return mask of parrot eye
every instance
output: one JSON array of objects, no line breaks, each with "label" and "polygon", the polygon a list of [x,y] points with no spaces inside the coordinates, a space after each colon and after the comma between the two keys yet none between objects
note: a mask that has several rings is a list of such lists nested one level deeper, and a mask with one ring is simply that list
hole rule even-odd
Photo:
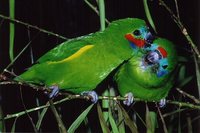
[{"label": "parrot eye", "polygon": [[169,66],[167,65],[166,65],[161,66],[165,69]]},{"label": "parrot eye", "polygon": [[140,30],[136,30],[132,33],[136,36],[142,35],[141,34]]},{"label": "parrot eye", "polygon": [[144,47],[146,48],[150,48],[151,46],[151,44],[150,43],[146,43]]}]

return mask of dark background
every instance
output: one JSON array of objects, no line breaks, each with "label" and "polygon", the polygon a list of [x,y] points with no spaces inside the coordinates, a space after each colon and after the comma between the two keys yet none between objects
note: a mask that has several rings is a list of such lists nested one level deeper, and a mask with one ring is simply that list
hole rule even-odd
[{"label": "dark background", "polygon": [[[98,31],[100,29],[99,18],[94,11],[85,4],[83,0],[16,0],[15,13],[15,18],[19,20],[59,34],[68,38],[72,38]],[[156,28],[159,36],[164,37],[172,41],[176,44],[179,54],[187,57],[191,56],[191,50],[185,38],[164,8],[160,6],[156,0],[152,1],[149,1],[149,5]],[[19,24],[15,24],[15,56],[32,40],[31,45],[32,49],[35,62],[39,57],[58,44],[64,41],[64,40],[38,31]],[[142,0],[108,0],[105,1],[106,9],[106,18],[110,21],[122,18],[135,17],[147,20],[144,12]],[[199,9],[199,2],[196,0],[178,0],[180,16],[181,20],[187,29],[195,44],[199,44]],[[20,96],[20,92],[19,87],[10,85],[11,86],[1,86],[2,98],[1,104],[5,114],[15,113],[24,110]],[[1,25],[0,26],[0,68],[1,72],[10,63],[9,56],[9,21],[0,18]],[[67,121],[66,126],[67,128],[73,122],[80,112],[83,111],[88,104],[83,101],[76,100],[72,101],[69,101],[61,105],[64,121]],[[35,97],[39,98],[41,103],[44,104],[47,100],[44,95],[29,88],[30,89],[22,89],[23,98],[27,108],[36,107]],[[30,49],[29,47],[14,64],[12,67],[15,73],[19,74],[31,65]],[[52,113],[50,110],[45,118],[42,127],[43,131],[58,131],[56,123]],[[18,119],[16,127],[17,131],[34,131],[26,115]],[[9,7],[8,0],[0,0],[0,14],[8,16],[9,14]],[[99,131],[98,117],[93,114],[97,111],[93,108],[93,113],[89,116],[94,131]],[[187,65],[187,75],[195,75],[193,62],[191,62]],[[196,96],[196,91],[187,90],[194,88],[196,83],[195,80],[186,87],[186,91],[192,92]],[[166,0],[168,5],[175,11],[175,7],[174,0]],[[6,121],[7,129],[11,129],[12,124],[14,119]],[[32,113],[33,120],[37,121],[37,113]]]}]

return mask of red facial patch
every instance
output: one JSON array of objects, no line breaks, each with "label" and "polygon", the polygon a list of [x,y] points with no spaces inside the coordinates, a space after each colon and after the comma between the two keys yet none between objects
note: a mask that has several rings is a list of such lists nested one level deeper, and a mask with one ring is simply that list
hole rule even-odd
[{"label": "red facial patch", "polygon": [[138,48],[144,47],[145,43],[145,41],[141,39],[138,39],[134,38],[132,34],[126,34],[125,37],[127,40],[133,43],[138,47],[140,47]]},{"label": "red facial patch", "polygon": [[159,50],[162,55],[164,59],[165,58],[167,57],[167,51],[163,48],[159,46],[159,47],[157,48],[158,52]]}]

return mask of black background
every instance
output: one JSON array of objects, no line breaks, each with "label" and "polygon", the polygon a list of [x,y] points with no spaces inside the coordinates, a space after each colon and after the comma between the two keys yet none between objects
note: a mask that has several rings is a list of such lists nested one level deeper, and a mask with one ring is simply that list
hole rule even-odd
[{"label": "black background", "polygon": [[[83,0],[16,0],[15,11],[15,18],[19,20],[59,34],[68,38],[72,38],[98,31],[100,29],[99,18],[94,11],[85,4]],[[149,1],[149,5],[156,28],[159,36],[164,37],[172,41],[176,44],[179,54],[187,57],[191,56],[191,50],[185,38],[177,26],[163,7],[159,6],[158,2],[154,0],[155,1]],[[32,40],[31,46],[33,51],[34,60],[37,60],[39,57],[58,44],[64,41],[64,40],[38,31],[19,24],[15,24],[15,56]],[[110,21],[122,18],[135,17],[146,20],[142,0],[105,0],[106,10],[106,18]],[[199,44],[199,17],[199,4],[197,0],[182,0],[178,1],[181,21],[182,21],[194,41],[194,43]],[[24,110],[20,96],[20,92],[19,87],[9,85],[11,86],[1,86],[2,98],[1,103],[5,114],[15,113]],[[0,68],[1,72],[10,63],[9,56],[9,21],[0,18],[1,25],[0,26]],[[73,122],[80,112],[83,111],[88,104],[86,102],[78,100],[69,101],[61,105],[63,117],[67,128]],[[27,108],[35,107],[35,97],[39,98],[41,103],[44,104],[47,100],[44,95],[29,88],[30,89],[22,89],[23,98]],[[19,74],[31,65],[30,49],[27,49],[15,63],[12,67],[15,73]],[[57,128],[56,122],[50,110],[43,122],[42,127],[43,131],[58,131]],[[26,115],[18,119],[16,127],[17,131],[34,131]],[[98,131],[100,127],[97,116],[95,114],[96,110],[94,108],[89,118],[94,131]],[[0,13],[7,16],[9,15],[9,5],[7,0],[0,0]],[[194,77],[194,81],[185,87],[185,90],[191,92],[196,96],[196,91],[193,91],[196,83]],[[187,75],[195,75],[193,62],[190,62],[187,66]],[[175,13],[175,7],[174,0],[168,0],[167,3],[173,10]],[[7,129],[11,129],[14,119],[6,121]],[[37,121],[37,113],[32,113],[33,121]],[[84,127],[79,130],[84,132]]]}]

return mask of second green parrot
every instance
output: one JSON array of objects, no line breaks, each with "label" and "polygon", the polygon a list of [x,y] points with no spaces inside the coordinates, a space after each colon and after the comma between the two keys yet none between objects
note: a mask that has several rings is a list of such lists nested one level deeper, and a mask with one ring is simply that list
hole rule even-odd
[{"label": "second green parrot", "polygon": [[165,105],[165,100],[163,100],[167,95],[169,91],[172,87],[174,83],[174,80],[177,61],[177,57],[176,50],[174,44],[170,41],[166,39],[162,38],[155,38],[155,40],[151,43],[146,44],[145,46],[140,49],[137,49],[132,58],[126,63],[122,65],[117,73],[116,72],[115,78],[118,88],[119,91],[122,96],[127,96],[128,98],[124,103],[124,104],[129,105],[133,102],[133,97],[139,98],[143,100],[150,101],[160,101],[161,99],[161,106]]}]

